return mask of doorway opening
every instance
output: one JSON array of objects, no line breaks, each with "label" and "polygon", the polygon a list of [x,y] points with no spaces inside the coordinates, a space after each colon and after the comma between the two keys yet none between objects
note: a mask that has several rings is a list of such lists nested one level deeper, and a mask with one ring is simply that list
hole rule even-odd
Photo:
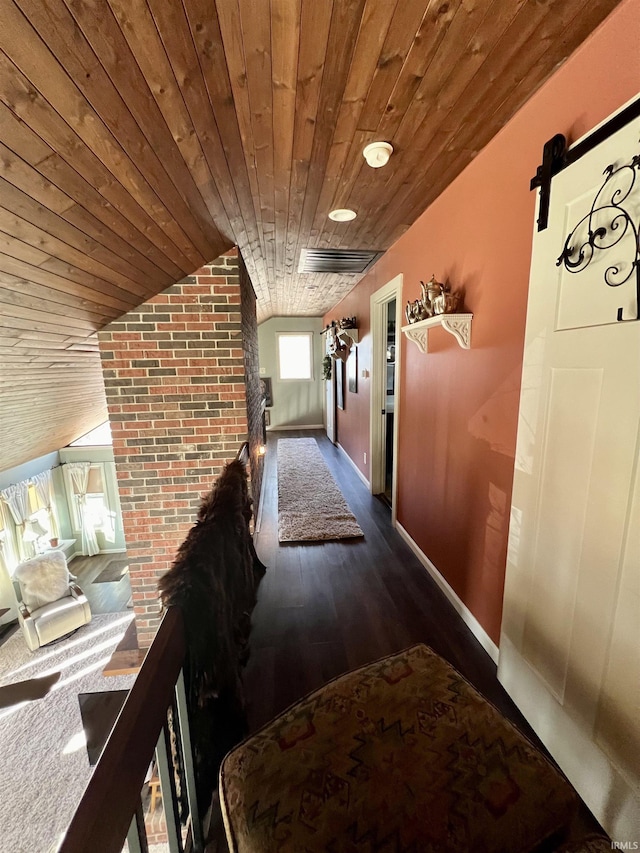
[{"label": "doorway opening", "polygon": [[372,360],[370,457],[371,463],[371,491],[391,507],[393,525],[396,518],[397,465],[400,359],[401,349],[398,337],[401,323],[399,314],[402,294],[402,275],[399,275],[371,296]]},{"label": "doorway opening", "polygon": [[385,433],[384,447],[385,451],[385,476],[384,491],[381,496],[392,507],[393,499],[394,441],[395,395],[395,363],[396,341],[396,306],[397,302],[395,298],[386,304],[386,323],[387,327],[386,358],[385,421],[384,427]]}]

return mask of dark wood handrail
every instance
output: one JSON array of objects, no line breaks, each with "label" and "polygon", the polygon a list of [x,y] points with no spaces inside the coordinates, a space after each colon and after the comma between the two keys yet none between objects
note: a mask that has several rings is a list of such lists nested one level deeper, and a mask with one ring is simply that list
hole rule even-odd
[{"label": "dark wood handrail", "polygon": [[103,853],[120,853],[134,814],[139,803],[142,787],[174,692],[174,688],[184,661],[186,650],[182,611],[175,606],[167,610],[134,684],[123,706],[73,818],[58,849],[58,853],[87,853],[94,850]]}]

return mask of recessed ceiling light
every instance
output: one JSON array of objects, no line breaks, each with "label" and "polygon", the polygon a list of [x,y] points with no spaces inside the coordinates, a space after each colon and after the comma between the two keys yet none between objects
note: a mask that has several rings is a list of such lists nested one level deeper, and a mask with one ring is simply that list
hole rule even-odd
[{"label": "recessed ceiling light", "polygon": [[392,145],[386,142],[373,142],[367,145],[363,150],[363,154],[369,166],[373,168],[379,168],[386,165],[393,151]]},{"label": "recessed ceiling light", "polygon": [[350,209],[335,209],[328,214],[329,218],[334,221],[339,222],[343,222],[350,221],[356,218],[357,215],[356,212]]}]

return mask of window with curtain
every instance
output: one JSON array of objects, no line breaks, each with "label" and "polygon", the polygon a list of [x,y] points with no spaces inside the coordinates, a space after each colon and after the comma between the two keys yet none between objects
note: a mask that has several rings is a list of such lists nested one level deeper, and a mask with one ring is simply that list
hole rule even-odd
[{"label": "window with curtain", "polygon": [[46,546],[48,542],[54,535],[52,531],[51,517],[46,504],[42,501],[34,484],[31,481],[28,486],[28,500],[29,516],[26,522],[25,536],[33,542],[36,552],[42,551]]},{"label": "window with curtain", "polygon": [[[104,480],[104,469],[102,463],[91,463],[89,468],[84,505],[84,516],[91,524],[94,529],[102,531],[107,522],[109,514],[109,508],[105,491]],[[79,503],[75,498],[80,492],[78,484],[72,480],[69,474],[69,468],[65,466],[65,478],[67,485],[68,494],[74,498],[69,502],[74,529],[80,530],[82,526],[82,520],[80,516]]]},{"label": "window with curtain", "polygon": [[51,470],[47,470],[34,476],[31,480],[31,485],[33,489],[33,516],[46,531],[46,540],[59,537],[59,526],[57,516],[57,510]]},{"label": "window with curtain", "polygon": [[4,507],[7,511],[5,518],[10,518],[13,524],[17,546],[17,552],[19,559],[27,559],[35,555],[35,549],[32,542],[25,536],[30,513],[28,491],[29,481],[22,481],[3,489],[0,493]]},{"label": "window with curtain", "polygon": [[115,514],[110,505],[107,491],[104,464],[100,462],[69,462],[64,465],[64,476],[73,528],[82,533],[82,552],[86,555],[93,555],[100,550],[95,534],[100,532],[108,543],[115,539]]},{"label": "window with curtain", "polygon": [[4,540],[5,562],[11,571],[21,559],[27,559],[43,551],[48,547],[50,539],[59,537],[57,515],[51,469],[0,491],[0,504],[2,508],[2,518],[0,522],[0,529],[4,531]]}]

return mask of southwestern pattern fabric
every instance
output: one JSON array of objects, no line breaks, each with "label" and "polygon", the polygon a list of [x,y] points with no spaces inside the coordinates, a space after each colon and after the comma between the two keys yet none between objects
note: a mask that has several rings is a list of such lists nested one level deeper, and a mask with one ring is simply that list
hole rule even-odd
[{"label": "southwestern pattern fabric", "polygon": [[230,849],[234,853],[304,853],[309,850],[336,853],[434,853],[438,851],[472,851],[476,853],[528,851],[569,824],[577,802],[571,787],[541,754],[451,666],[424,645],[420,645],[343,675],[298,702],[230,753],[221,766],[220,793]]}]

